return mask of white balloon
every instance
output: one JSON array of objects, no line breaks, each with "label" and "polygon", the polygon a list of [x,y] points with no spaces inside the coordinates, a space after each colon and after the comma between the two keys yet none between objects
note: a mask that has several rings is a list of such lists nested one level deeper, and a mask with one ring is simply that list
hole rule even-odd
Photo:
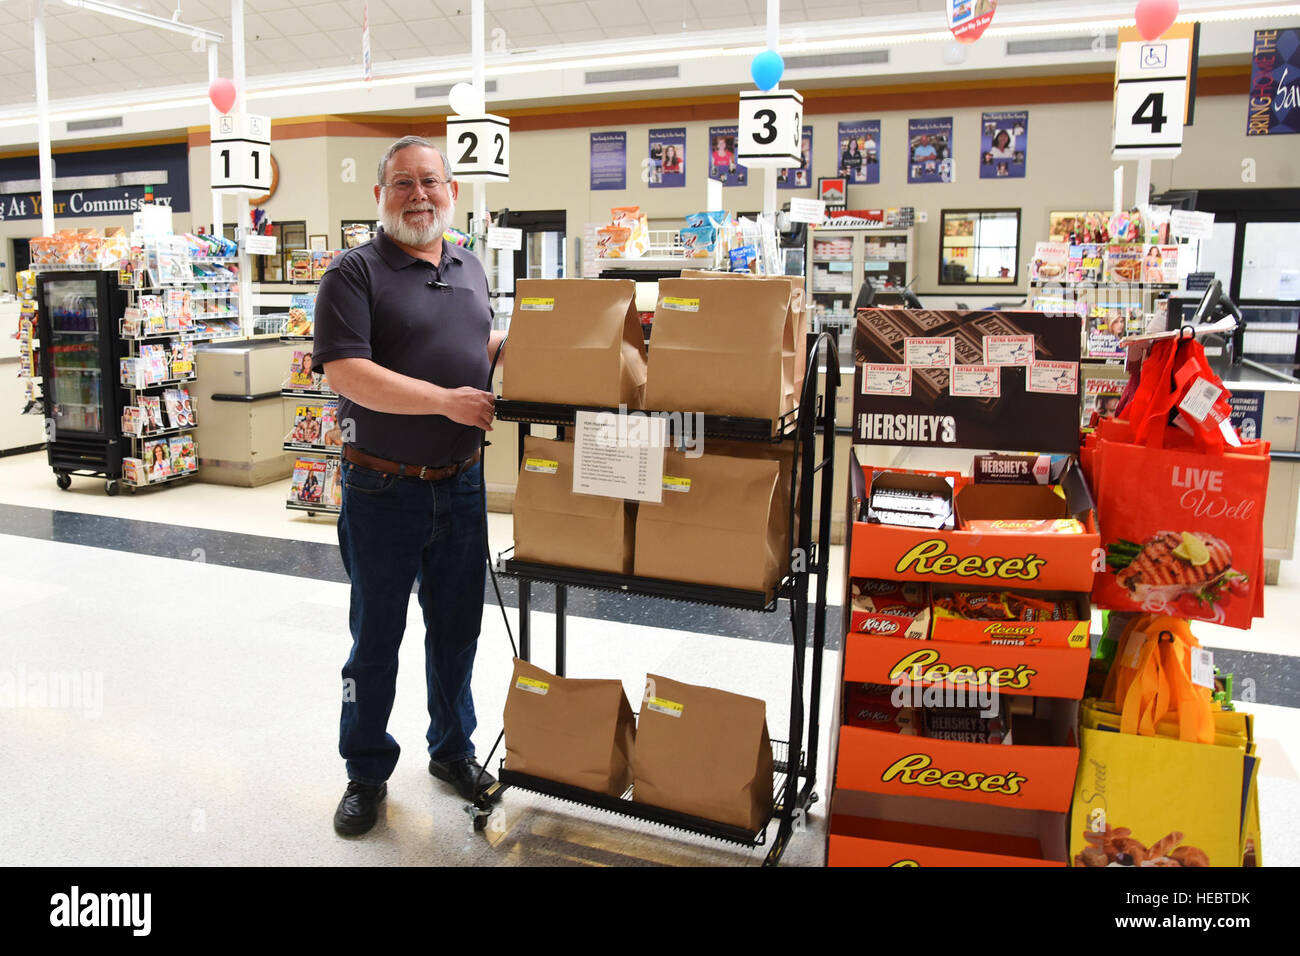
[{"label": "white balloon", "polygon": [[454,85],[449,92],[449,104],[455,113],[462,116],[478,116],[484,114],[485,106],[482,94],[471,84],[462,82]]}]

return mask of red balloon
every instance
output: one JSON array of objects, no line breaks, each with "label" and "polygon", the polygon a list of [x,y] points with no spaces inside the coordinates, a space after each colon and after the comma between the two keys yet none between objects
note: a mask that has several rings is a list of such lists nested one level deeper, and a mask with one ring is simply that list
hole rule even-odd
[{"label": "red balloon", "polygon": [[1179,13],[1179,0],[1139,0],[1135,12],[1137,27],[1141,36],[1148,42],[1156,40],[1173,24]]},{"label": "red balloon", "polygon": [[227,114],[236,101],[237,95],[236,87],[230,79],[218,78],[212,81],[209,87],[209,99],[221,114]]}]

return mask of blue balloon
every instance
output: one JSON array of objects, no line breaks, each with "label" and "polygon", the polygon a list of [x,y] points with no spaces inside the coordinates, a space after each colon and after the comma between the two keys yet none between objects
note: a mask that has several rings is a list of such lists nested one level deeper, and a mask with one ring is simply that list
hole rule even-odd
[{"label": "blue balloon", "polygon": [[779,83],[784,71],[784,62],[781,56],[774,51],[769,49],[757,54],[751,62],[751,74],[756,85],[763,91],[767,91],[773,88]]}]

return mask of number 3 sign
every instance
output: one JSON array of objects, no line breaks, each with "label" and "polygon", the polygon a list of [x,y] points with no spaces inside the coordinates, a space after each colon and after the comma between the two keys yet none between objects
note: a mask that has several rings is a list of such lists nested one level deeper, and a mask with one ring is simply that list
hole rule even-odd
[{"label": "number 3 sign", "polygon": [[1188,87],[1189,40],[1169,39],[1150,42],[1127,42],[1120,44],[1117,60],[1114,106],[1114,125],[1112,159],[1119,160],[1142,158],[1172,158],[1181,154]]},{"label": "number 3 sign", "polygon": [[449,116],[447,120],[447,143],[452,175],[457,179],[468,182],[483,181],[505,182],[509,180],[509,119],[491,114],[474,117]]},{"label": "number 3 sign", "polygon": [[800,165],[802,161],[802,97],[797,91],[774,89],[770,91],[741,91],[736,155],[739,162],[748,167],[786,168]]}]

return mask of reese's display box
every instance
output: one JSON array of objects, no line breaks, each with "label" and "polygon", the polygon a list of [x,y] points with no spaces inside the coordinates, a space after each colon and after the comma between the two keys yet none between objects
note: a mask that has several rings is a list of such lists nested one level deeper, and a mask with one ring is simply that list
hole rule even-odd
[{"label": "reese's display box", "polygon": [[931,606],[930,637],[936,641],[1026,647],[1061,647],[1085,650],[1090,646],[1091,612],[1088,593],[1055,591],[1018,591],[968,588],[954,585],[934,585]]},{"label": "reese's display box", "polygon": [[[1034,717],[1015,717],[1011,743],[944,739],[848,725],[840,727],[835,789],[1061,813],[1069,810],[1079,757],[1075,700],[1039,700]],[[1083,659],[1085,666],[1087,655],[1064,650]],[[858,680],[846,670],[845,680]]]},{"label": "reese's display box", "polygon": [[[855,521],[852,533],[851,576],[1014,589],[1092,592],[1094,556],[1099,540],[1091,496],[1077,466],[1067,472],[1061,486],[976,484],[966,477],[954,479],[956,528],[952,530],[911,527]],[[872,469],[863,469],[855,457],[849,467],[862,470],[865,487],[872,487]],[[970,530],[970,522],[982,523],[979,530]]]},{"label": "reese's display box", "polygon": [[827,864],[833,866],[908,867],[933,866],[956,867],[1064,867],[1067,862],[1065,813],[957,803],[948,800],[837,790],[832,801]]}]

